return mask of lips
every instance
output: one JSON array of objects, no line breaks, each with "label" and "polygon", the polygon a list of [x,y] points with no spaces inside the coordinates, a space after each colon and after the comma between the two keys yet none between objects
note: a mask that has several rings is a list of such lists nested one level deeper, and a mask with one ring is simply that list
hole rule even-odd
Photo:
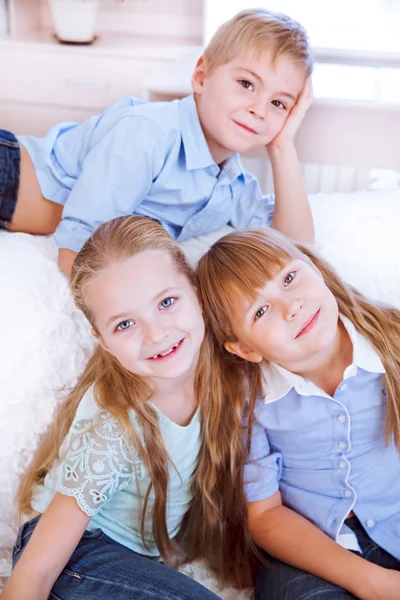
[{"label": "lips", "polygon": [[319,317],[320,309],[318,309],[318,311],[311,316],[303,325],[301,329],[297,335],[296,335],[295,339],[297,339],[303,335],[304,335],[310,331],[314,327],[317,322]]},{"label": "lips", "polygon": [[181,345],[184,340],[184,338],[181,339],[181,340],[172,345],[158,353],[152,356],[148,357],[147,361],[148,360],[159,360],[167,357],[170,356],[176,352],[176,351]]},{"label": "lips", "polygon": [[235,124],[245,131],[246,131],[251,134],[256,135],[258,135],[257,131],[256,131],[253,129],[244,124],[234,121]]}]

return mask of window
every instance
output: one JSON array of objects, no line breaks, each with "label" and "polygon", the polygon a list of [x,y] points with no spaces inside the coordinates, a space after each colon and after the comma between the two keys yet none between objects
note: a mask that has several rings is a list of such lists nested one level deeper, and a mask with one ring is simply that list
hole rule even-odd
[{"label": "window", "polygon": [[257,6],[264,6],[271,10],[288,14],[302,23],[308,32],[311,44],[315,49],[315,57],[348,57],[364,59],[368,57],[384,59],[400,64],[400,0],[236,0],[206,0],[206,26],[205,37],[207,42],[217,27],[241,9]]}]

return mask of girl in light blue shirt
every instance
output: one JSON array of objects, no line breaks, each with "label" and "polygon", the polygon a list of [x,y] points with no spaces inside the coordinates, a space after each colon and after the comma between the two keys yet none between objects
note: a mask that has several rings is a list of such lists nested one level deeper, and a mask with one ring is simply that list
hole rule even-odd
[{"label": "girl in light blue shirt", "polygon": [[396,309],[371,303],[340,279],[329,266],[308,249],[293,243],[272,230],[250,230],[231,234],[217,241],[199,263],[198,272],[206,313],[215,332],[218,349],[233,373],[243,371],[250,390],[263,389],[256,403],[250,450],[245,469],[245,490],[248,502],[248,523],[253,540],[269,555],[269,564],[260,566],[256,581],[256,600],[298,600],[330,598],[334,600],[400,600],[400,312]]},{"label": "girl in light blue shirt", "polygon": [[19,495],[19,510],[29,519],[20,529],[13,556],[14,569],[1,600],[45,600],[49,598],[115,600],[166,600],[212,600],[218,596],[170,567],[179,549],[184,559],[203,558],[224,580],[237,575],[245,563],[249,544],[241,524],[245,510],[240,471],[244,451],[240,429],[240,383],[229,378],[213,359],[213,346],[205,329],[194,275],[180,250],[160,224],[144,217],[120,217],[101,226],[84,245],[73,266],[71,285],[75,302],[88,318],[98,345],[75,389],[61,406],[22,483]]}]

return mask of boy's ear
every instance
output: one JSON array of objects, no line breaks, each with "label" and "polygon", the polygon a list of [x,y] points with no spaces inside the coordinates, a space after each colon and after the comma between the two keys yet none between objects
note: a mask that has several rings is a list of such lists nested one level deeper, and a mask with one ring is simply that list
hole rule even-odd
[{"label": "boy's ear", "polygon": [[193,92],[197,94],[201,93],[208,73],[208,60],[206,56],[202,55],[198,60],[195,67],[192,77],[192,86]]},{"label": "boy's ear", "polygon": [[229,352],[240,357],[241,358],[250,362],[260,363],[263,359],[263,356],[255,352],[249,347],[247,345],[240,342],[225,342],[224,345],[225,349]]},{"label": "boy's ear", "polygon": [[101,336],[92,328],[91,331],[92,334],[95,339],[98,340],[98,341],[100,345],[105,351],[109,352],[109,348],[108,347],[105,343]]}]

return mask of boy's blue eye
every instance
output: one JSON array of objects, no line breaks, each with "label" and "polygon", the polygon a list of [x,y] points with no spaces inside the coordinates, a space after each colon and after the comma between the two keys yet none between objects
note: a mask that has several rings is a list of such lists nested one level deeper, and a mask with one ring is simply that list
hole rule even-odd
[{"label": "boy's blue eye", "polygon": [[256,320],[263,316],[267,311],[267,307],[266,306],[262,306],[264,307],[259,308],[255,314],[254,319],[255,320]]},{"label": "boy's blue eye", "polygon": [[173,305],[176,299],[177,298],[169,297],[164,299],[163,299],[160,304],[161,308],[166,309],[164,308],[168,308]]},{"label": "boy's blue eye", "polygon": [[133,321],[129,320],[124,320],[117,326],[116,330],[121,331],[123,331],[129,329],[134,323]]},{"label": "boy's blue eye", "polygon": [[253,87],[252,83],[247,80],[239,80],[239,83],[243,88],[248,89],[253,89]]},{"label": "boy's blue eye", "polygon": [[290,285],[289,284],[294,280],[295,276],[295,273],[294,271],[289,273],[284,277],[283,282],[284,286]]},{"label": "boy's blue eye", "polygon": [[272,104],[278,108],[281,108],[286,110],[286,106],[280,101],[276,100],[274,100],[273,99]]}]

